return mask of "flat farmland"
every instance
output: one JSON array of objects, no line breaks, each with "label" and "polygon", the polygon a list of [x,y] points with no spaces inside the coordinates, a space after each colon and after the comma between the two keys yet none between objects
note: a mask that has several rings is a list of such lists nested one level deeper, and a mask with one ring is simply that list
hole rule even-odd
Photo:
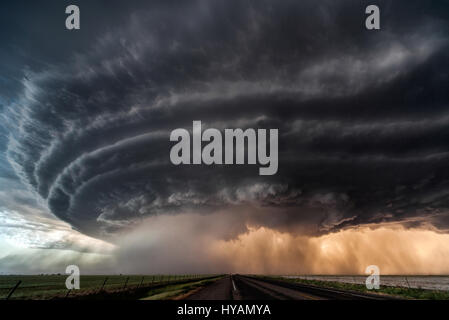
[{"label": "flat farmland", "polygon": [[[22,281],[12,295],[10,299],[42,299],[63,298],[73,293],[66,288],[65,283],[68,275],[63,274],[59,275],[4,275],[0,276],[0,299],[5,299],[17,283]],[[78,295],[83,294],[87,295],[98,293],[103,288],[104,291],[111,292],[123,291],[134,288],[143,287],[148,287],[179,282],[200,279],[210,277],[202,275],[133,275],[129,276],[125,275],[80,275],[80,290],[73,291]]]}]

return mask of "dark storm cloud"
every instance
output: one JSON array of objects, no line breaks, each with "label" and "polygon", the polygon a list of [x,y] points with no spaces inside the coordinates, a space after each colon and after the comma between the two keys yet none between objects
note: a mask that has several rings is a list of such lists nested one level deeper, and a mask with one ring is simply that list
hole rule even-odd
[{"label": "dark storm cloud", "polygon": [[[129,225],[144,216],[195,210],[205,213],[234,206],[264,207],[261,214],[243,215],[253,223],[288,230],[308,226],[311,233],[329,232],[345,226],[417,217],[429,220],[440,229],[447,229],[447,219],[434,217],[448,208],[449,176],[447,168],[449,128],[448,11],[443,2],[423,3],[419,1],[378,1],[382,11],[382,30],[372,32],[364,29],[364,1],[198,1],[173,4],[154,2],[128,12],[126,21],[117,20],[117,25],[92,31],[92,36],[64,61],[41,70],[27,69],[22,82],[23,89],[16,102],[5,107],[4,116],[8,133],[8,160],[18,176],[46,201],[55,215],[85,233],[104,236]],[[169,162],[170,131],[180,127],[191,128],[192,120],[201,120],[205,126],[216,128],[279,128],[279,170],[276,176],[260,177],[255,166],[174,166]]]}]

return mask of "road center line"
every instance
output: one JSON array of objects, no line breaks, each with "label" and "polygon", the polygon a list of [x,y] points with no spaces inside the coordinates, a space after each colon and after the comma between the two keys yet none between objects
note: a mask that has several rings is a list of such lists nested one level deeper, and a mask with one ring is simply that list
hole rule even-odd
[{"label": "road center line", "polygon": [[233,279],[231,279],[234,291],[237,291],[237,288],[236,287]]}]

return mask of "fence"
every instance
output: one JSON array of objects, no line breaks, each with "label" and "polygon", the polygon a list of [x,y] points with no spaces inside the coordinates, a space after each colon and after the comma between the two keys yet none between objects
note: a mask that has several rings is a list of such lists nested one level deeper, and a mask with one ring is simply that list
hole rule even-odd
[{"label": "fence", "polygon": [[[406,276],[398,275],[380,275],[380,281],[382,286],[399,287],[421,289],[434,290],[447,291],[449,288],[449,276],[418,276],[410,275]],[[285,278],[296,278],[304,280],[332,281],[344,283],[365,285],[365,282],[368,275],[362,276],[358,275],[352,276],[343,276],[321,275],[290,275]]]},{"label": "fence", "polygon": [[[73,293],[66,288],[65,283],[67,275],[42,275],[24,276],[6,275],[0,277],[0,299],[49,299],[57,297],[68,297]],[[183,281],[193,281],[211,277],[213,275],[134,275],[130,276],[118,275],[94,275],[80,275],[80,290],[74,290],[78,293],[89,294],[99,293],[104,290],[108,292],[117,291],[124,291],[132,289],[168,284]]]}]

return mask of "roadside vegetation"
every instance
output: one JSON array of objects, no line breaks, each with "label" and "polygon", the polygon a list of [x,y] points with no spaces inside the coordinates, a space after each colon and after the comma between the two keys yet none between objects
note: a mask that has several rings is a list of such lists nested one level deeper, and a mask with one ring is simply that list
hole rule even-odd
[{"label": "roadside vegetation", "polygon": [[359,284],[355,284],[331,281],[324,281],[293,278],[288,278],[277,276],[264,277],[268,278],[291,282],[330,288],[367,293],[371,293],[383,295],[389,295],[407,299],[437,300],[449,300],[449,291],[430,290],[417,288],[395,287],[381,285],[379,289],[368,290],[365,285]]},{"label": "roadside vegetation", "polygon": [[5,299],[10,293],[13,288],[20,282],[20,283],[9,299],[23,299],[36,300],[59,299],[68,299],[72,298],[83,299],[96,299],[117,298],[122,299],[148,297],[152,290],[156,290],[160,293],[167,289],[171,291],[174,286],[180,285],[179,290],[187,290],[183,286],[190,283],[202,283],[203,280],[207,280],[218,276],[214,275],[134,275],[130,276],[122,275],[81,275],[80,280],[80,290],[68,290],[65,285],[67,275],[62,274],[58,275],[6,275],[0,276],[0,299]]},{"label": "roadside vegetation", "polygon": [[206,279],[198,281],[179,284],[169,285],[165,287],[157,288],[152,289],[147,292],[147,296],[141,299],[144,300],[162,300],[169,299],[177,297],[181,297],[191,291],[202,287],[215,281],[221,277],[216,277],[214,278]]}]

